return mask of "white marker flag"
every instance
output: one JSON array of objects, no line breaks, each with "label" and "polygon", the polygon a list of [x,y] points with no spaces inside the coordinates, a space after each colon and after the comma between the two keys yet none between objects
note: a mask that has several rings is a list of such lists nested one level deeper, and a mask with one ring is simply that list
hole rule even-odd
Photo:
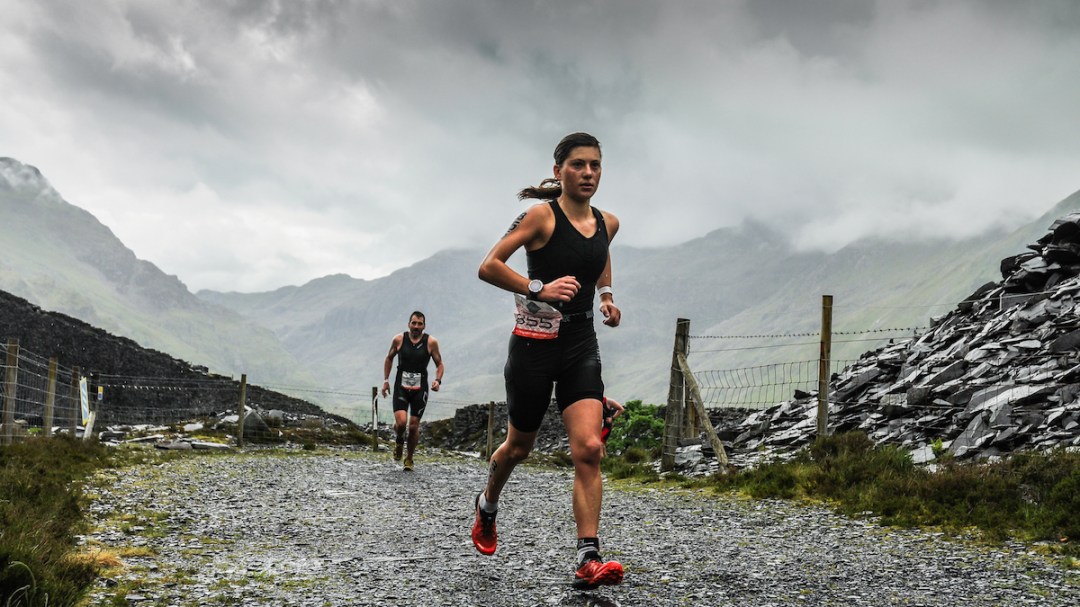
[{"label": "white marker flag", "polygon": [[80,396],[82,416],[82,422],[85,427],[89,420],[89,409],[88,386],[87,378],[81,378],[79,383],[80,389]]}]

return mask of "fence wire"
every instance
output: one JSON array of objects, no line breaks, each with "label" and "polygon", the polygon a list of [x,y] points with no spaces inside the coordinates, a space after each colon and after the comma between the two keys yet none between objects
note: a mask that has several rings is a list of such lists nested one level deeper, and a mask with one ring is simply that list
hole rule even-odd
[{"label": "fence wire", "polygon": [[[230,377],[212,375],[188,377],[156,377],[114,374],[81,375],[77,369],[68,368],[24,348],[17,348],[14,364],[9,366],[7,358],[8,345],[0,343],[0,409],[3,413],[2,423],[10,422],[13,440],[27,436],[58,433],[79,434],[83,431],[84,419],[79,379],[84,376],[88,382],[88,410],[96,411],[95,433],[112,428],[140,427],[145,431],[172,429],[180,425],[201,424],[224,428],[234,434],[237,430],[240,382]],[[372,391],[289,385],[249,384],[245,403],[249,408],[258,407],[272,414],[268,426],[254,432],[257,438],[273,438],[279,435],[282,422],[271,406],[260,407],[261,397],[266,392],[319,394],[351,397],[358,405],[358,419],[371,423]],[[476,402],[450,398],[432,392],[428,401],[429,411],[437,407],[458,409]],[[392,405],[378,393],[380,421],[389,424],[393,418]],[[290,414],[290,420],[300,419],[312,425],[317,425],[316,415]],[[50,391],[50,367],[55,368],[55,380]],[[5,425],[0,437],[6,439],[8,429]],[[52,399],[51,416],[49,420],[50,393]],[[8,378],[14,377],[14,384],[9,385]]]},{"label": "fence wire", "polygon": [[[817,392],[819,379],[819,360],[777,363],[743,368],[693,371],[693,375],[698,385],[705,408],[765,408],[796,397],[798,391],[807,394]],[[850,360],[832,360],[830,364],[830,375],[839,372],[854,362]]]},{"label": "fence wire", "polygon": [[[0,358],[0,379],[2,386],[0,393],[0,406],[4,410],[3,423],[26,419],[31,425],[43,426],[47,412],[46,405],[49,399],[50,361],[20,348],[13,365],[8,364],[8,348],[4,344]],[[74,428],[79,422],[79,404],[78,387],[74,383],[74,370],[57,365],[53,382],[51,416],[51,426],[62,428]],[[14,377],[14,384],[9,383]]]}]

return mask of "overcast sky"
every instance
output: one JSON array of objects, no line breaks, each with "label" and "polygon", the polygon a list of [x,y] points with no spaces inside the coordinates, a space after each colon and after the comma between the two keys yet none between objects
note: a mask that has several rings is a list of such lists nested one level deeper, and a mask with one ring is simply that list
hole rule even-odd
[{"label": "overcast sky", "polygon": [[584,129],[603,143],[605,173],[593,203],[623,220],[617,243],[642,246],[670,245],[751,219],[772,223],[801,246],[834,249],[862,236],[922,237],[967,236],[1033,219],[1080,187],[1080,1],[903,0],[585,1],[381,0],[331,1],[0,0],[0,153],[39,168],[66,200],[91,212],[140,257],[179,277],[192,289],[263,291],[338,272],[373,279],[447,248],[490,247],[523,208],[515,191],[551,175],[552,150],[563,134]]}]

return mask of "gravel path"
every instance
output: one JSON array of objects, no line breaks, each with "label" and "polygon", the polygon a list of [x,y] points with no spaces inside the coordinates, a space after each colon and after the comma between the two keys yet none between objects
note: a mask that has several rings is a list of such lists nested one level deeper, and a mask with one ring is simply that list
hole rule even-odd
[{"label": "gravel path", "polygon": [[94,590],[91,605],[105,604],[123,589],[130,605],[338,606],[345,605],[517,606],[522,605],[692,605],[995,606],[1080,604],[1080,576],[1017,547],[995,549],[963,543],[929,532],[892,529],[781,501],[752,501],[680,490],[607,485],[602,526],[605,554],[624,563],[628,576],[621,586],[580,593],[569,588],[575,535],[569,501],[572,471],[519,467],[501,501],[499,550],[492,558],[476,554],[469,539],[473,497],[486,476],[483,462],[465,457],[418,458],[415,473],[405,473],[383,453],[283,454],[279,451],[193,456],[125,469],[102,481],[91,511],[102,528],[88,539],[125,554],[123,573]]}]

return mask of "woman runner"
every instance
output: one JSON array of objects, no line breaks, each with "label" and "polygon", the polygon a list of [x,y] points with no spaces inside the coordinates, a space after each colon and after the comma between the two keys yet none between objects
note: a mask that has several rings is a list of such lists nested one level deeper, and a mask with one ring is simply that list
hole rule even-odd
[{"label": "woman runner", "polygon": [[[516,295],[516,322],[504,371],[509,419],[506,439],[491,456],[486,487],[476,496],[472,538],[477,550],[486,555],[494,554],[497,545],[496,516],[499,497],[515,466],[529,455],[553,392],[567,431],[575,471],[572,502],[577,531],[577,567],[573,586],[583,588],[617,584],[624,578],[621,563],[602,560],[598,536],[602,494],[600,463],[604,448],[601,433],[604,422],[600,353],[593,322],[594,293],[599,295],[604,325],[618,327],[622,315],[613,298],[609,244],[619,229],[619,220],[612,214],[590,206],[601,177],[601,152],[599,140],[586,133],[572,133],[561,140],[554,151],[554,178],[518,192],[519,199],[543,199],[518,217],[480,264],[479,278]],[[525,248],[529,277],[522,276],[507,265],[507,260],[520,248]]]}]

